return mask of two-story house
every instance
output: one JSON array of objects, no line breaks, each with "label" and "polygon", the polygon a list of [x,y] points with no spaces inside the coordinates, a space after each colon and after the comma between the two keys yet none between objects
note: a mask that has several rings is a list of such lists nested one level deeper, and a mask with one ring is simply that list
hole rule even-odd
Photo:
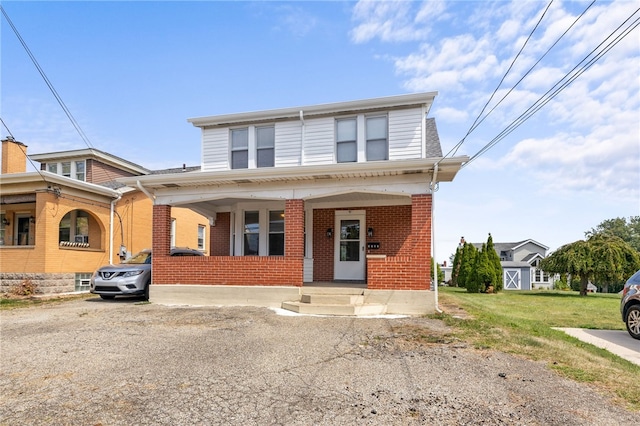
[{"label": "two-story house", "polygon": [[[518,290],[549,289],[553,289],[553,278],[539,268],[540,261],[545,257],[549,248],[542,244],[531,239],[521,241],[508,243],[494,243],[494,248],[500,258],[501,264],[503,271],[503,288],[506,290]],[[483,245],[475,242],[473,245],[478,249]]]},{"label": "two-story house", "polygon": [[[259,298],[266,304],[280,305],[278,301],[298,295],[300,288],[320,283],[362,288],[365,295],[377,294],[390,302],[394,296],[412,299],[422,304],[417,310],[421,312],[433,311],[434,306],[430,280],[433,192],[438,183],[451,181],[468,157],[443,158],[435,121],[426,117],[437,93],[433,92],[189,119],[202,133],[202,162],[200,171],[171,176],[151,175],[118,180],[130,186],[137,185],[154,199],[153,245],[154,255],[151,300],[175,303],[190,301],[201,304],[223,304],[228,297],[251,304]],[[168,257],[171,213],[175,207],[188,207],[210,219],[210,257],[176,259]]]},{"label": "two-story house", "polygon": [[[154,172],[121,158],[96,149],[86,149],[39,154],[27,156],[27,146],[10,138],[2,140],[2,172],[0,179],[0,291],[4,293],[28,280],[36,285],[38,293],[44,294],[88,291],[91,273],[104,264],[118,262],[121,258],[151,246],[152,230],[152,202],[139,188],[125,186],[116,182],[115,178],[143,176]],[[206,218],[188,209],[175,209],[172,216],[171,245],[199,248],[206,254],[209,224]],[[41,163],[38,172],[26,172],[27,159]],[[168,174],[174,170],[162,171]]]}]

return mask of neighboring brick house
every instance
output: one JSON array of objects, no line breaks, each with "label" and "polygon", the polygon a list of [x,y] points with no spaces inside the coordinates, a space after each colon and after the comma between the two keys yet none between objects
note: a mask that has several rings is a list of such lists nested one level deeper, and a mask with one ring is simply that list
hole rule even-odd
[{"label": "neighboring brick house", "polygon": [[[247,300],[283,289],[294,290],[312,283],[326,282],[341,283],[344,287],[365,282],[367,291],[387,291],[391,298],[398,290],[415,291],[415,299],[429,298],[432,221],[432,188],[439,182],[451,181],[468,157],[443,158],[434,118],[426,118],[436,93],[419,93],[391,97],[189,119],[191,123],[202,130],[202,165],[200,171],[174,176],[149,175],[118,180],[129,185],[139,184],[154,200],[154,255],[151,299],[176,302],[193,299],[202,304],[218,304],[234,287],[253,286]],[[211,219],[210,257],[187,259],[169,258],[170,215],[175,207],[188,207]]]},{"label": "neighboring brick house", "polygon": [[[554,278],[538,268],[540,261],[547,255],[548,247],[533,240],[529,239],[523,241],[508,243],[494,243],[495,250],[500,258],[503,271],[503,286],[505,290],[521,290],[544,289],[553,289]],[[473,245],[478,249],[482,248],[482,244],[474,243]]]},{"label": "neighboring brick house", "polygon": [[[67,151],[33,155],[28,158],[41,163],[41,170],[37,172],[26,172],[27,146],[8,137],[2,141],[2,174],[0,178],[0,292],[8,292],[13,285],[29,280],[36,283],[40,293],[54,293],[87,291],[91,274],[102,265],[119,261],[119,256],[133,253],[152,246],[152,202],[139,188],[126,187],[114,181],[115,178],[140,176],[153,173],[145,168],[110,154],[94,149]],[[209,225],[206,218],[188,209],[175,209],[172,218],[173,224],[172,245],[200,247],[206,253]]]}]

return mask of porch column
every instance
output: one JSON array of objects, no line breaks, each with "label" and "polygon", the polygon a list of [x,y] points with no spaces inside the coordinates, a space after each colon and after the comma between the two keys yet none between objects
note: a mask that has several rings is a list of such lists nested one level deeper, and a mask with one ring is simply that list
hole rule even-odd
[{"label": "porch column", "polygon": [[303,259],[304,255],[304,200],[298,199],[290,199],[285,201],[285,257],[289,257]]},{"label": "porch column", "polygon": [[166,256],[169,256],[170,252],[171,238],[171,206],[167,205],[153,205],[153,221],[152,246],[153,254],[154,258]]},{"label": "porch column", "polygon": [[431,244],[431,230],[432,222],[431,214],[432,194],[412,194],[412,209],[411,213],[413,245],[412,252],[412,269],[414,273],[415,286],[420,289],[430,289]]}]

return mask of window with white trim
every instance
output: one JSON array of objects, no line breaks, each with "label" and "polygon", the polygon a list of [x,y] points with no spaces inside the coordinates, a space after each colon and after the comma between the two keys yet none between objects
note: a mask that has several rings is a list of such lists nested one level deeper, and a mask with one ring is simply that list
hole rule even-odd
[{"label": "window with white trim", "polygon": [[275,126],[265,126],[263,127],[256,127],[256,145],[257,167],[274,167]]},{"label": "window with white trim", "polygon": [[77,180],[84,181],[86,180],[85,165],[85,161],[83,160],[81,161],[76,161],[75,164],[75,176]]},{"label": "window with white trim", "polygon": [[283,210],[279,210],[277,211],[269,211],[269,225],[268,254],[271,256],[284,256],[284,244],[285,240],[284,235],[284,222],[285,216]]},{"label": "window with white trim", "polygon": [[198,225],[198,231],[197,240],[198,250],[205,250],[205,241],[206,233],[205,231],[206,229],[204,225]]},{"label": "window with white trim", "polygon": [[48,163],[47,166],[47,171],[51,172],[52,173],[57,174],[58,170],[58,164],[56,163]]},{"label": "window with white trim", "polygon": [[248,256],[255,256],[259,255],[259,233],[260,229],[259,222],[259,211],[244,211],[244,246],[243,255]]},{"label": "window with white trim", "polygon": [[62,162],[61,165],[61,172],[62,176],[69,177],[71,177],[71,162]]},{"label": "window with white trim", "polygon": [[356,118],[350,118],[348,119],[340,119],[336,120],[336,160],[338,163],[347,162],[357,162],[357,123]]},{"label": "window with white trim", "polygon": [[244,128],[240,129],[231,129],[231,169],[239,169],[248,168],[248,155],[249,151],[248,140],[248,128]]},{"label": "window with white trim", "polygon": [[388,136],[387,115],[382,116],[376,116],[366,117],[366,157],[367,161],[371,161],[388,160],[389,155],[388,140]]}]

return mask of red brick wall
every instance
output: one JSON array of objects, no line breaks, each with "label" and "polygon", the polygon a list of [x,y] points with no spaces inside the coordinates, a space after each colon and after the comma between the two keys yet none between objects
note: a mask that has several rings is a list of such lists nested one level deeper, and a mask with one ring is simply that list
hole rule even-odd
[{"label": "red brick wall", "polygon": [[[370,227],[375,231],[373,237],[366,237],[367,242],[380,242],[380,249],[374,250],[367,250],[367,254],[384,254],[388,256],[397,256],[410,255],[413,245],[411,235],[411,205],[401,205],[399,206],[384,206],[357,208],[366,211],[366,222],[363,233]],[[336,236],[335,223],[335,209],[318,209],[313,211],[313,246],[314,268],[314,281],[332,281],[334,272],[334,240]],[[333,228],[334,236],[330,239],[325,236],[327,228]]]},{"label": "red brick wall", "polygon": [[169,256],[171,240],[171,206],[165,205],[153,205],[153,226],[152,243],[153,257]]},{"label": "red brick wall", "polygon": [[211,256],[230,256],[230,241],[231,235],[230,220],[231,214],[228,212],[216,213],[216,219],[215,226],[210,226],[210,245],[209,252]]},{"label": "red brick wall", "polygon": [[295,259],[277,256],[223,256],[181,257],[158,257],[153,254],[153,284],[186,284],[209,285],[257,285],[270,286],[283,285],[302,286],[303,280],[303,258]]},{"label": "red brick wall", "polygon": [[395,256],[379,259],[368,259],[367,266],[367,288],[372,289],[402,289],[425,290],[430,289],[431,227],[431,207],[432,199],[430,194],[412,195],[411,218],[411,235],[401,249],[403,256]]},{"label": "red brick wall", "polygon": [[290,199],[285,201],[285,256],[289,258],[303,259],[304,255],[304,201],[299,199]]}]

